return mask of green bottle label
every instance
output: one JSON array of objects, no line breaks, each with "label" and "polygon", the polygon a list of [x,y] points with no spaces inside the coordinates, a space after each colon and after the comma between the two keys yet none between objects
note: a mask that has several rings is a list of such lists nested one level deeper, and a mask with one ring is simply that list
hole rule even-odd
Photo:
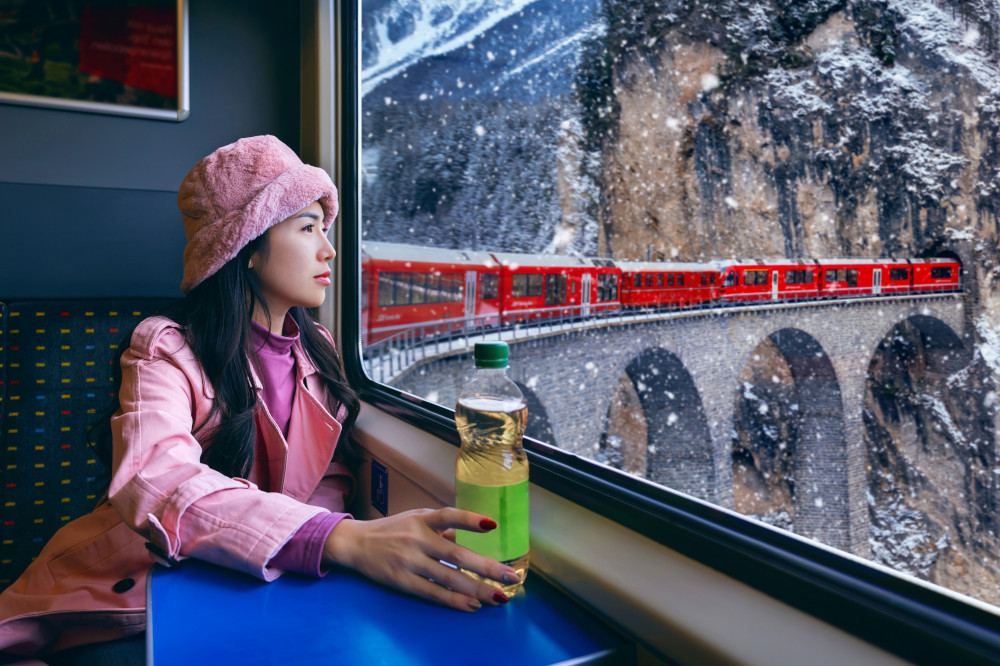
[{"label": "green bottle label", "polygon": [[498,528],[486,533],[477,533],[456,529],[456,543],[485,556],[503,562],[512,560],[526,554],[529,549],[529,500],[528,480],[509,485],[495,486],[473,484],[456,480],[456,507],[487,515],[498,523]]}]

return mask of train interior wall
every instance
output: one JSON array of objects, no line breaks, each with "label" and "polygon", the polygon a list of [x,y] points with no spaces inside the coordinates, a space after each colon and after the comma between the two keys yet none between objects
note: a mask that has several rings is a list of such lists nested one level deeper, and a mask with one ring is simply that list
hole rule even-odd
[{"label": "train interior wall", "polygon": [[189,3],[189,46],[190,118],[177,122],[0,104],[0,218],[4,235],[0,247],[0,300],[55,298],[180,297],[181,256],[186,239],[176,203],[176,191],[185,174],[198,160],[216,148],[244,136],[270,133],[298,151],[300,127],[300,79],[287,73],[300,71],[300,4],[252,0],[234,5],[224,0],[196,0]]}]

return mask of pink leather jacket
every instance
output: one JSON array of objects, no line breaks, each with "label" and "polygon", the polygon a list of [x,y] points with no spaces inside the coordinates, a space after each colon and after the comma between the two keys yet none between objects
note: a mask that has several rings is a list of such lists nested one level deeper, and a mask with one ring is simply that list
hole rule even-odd
[{"label": "pink leather jacket", "polygon": [[282,573],[267,564],[303,523],[321,511],[342,511],[355,483],[347,467],[334,455],[347,409],[340,405],[336,419],[330,412],[325,384],[298,340],[293,347],[298,382],[286,441],[261,400],[255,414],[258,438],[251,479],[229,478],[199,462],[203,446],[192,434],[193,428],[204,421],[212,407],[213,390],[177,325],[166,318],[154,317],[139,324],[122,359],[121,409],[112,419],[114,446],[113,475],[107,497],[94,511],[64,526],[55,534],[24,574],[0,595],[0,651],[21,655],[35,655],[83,644],[128,636],[145,629],[145,577],[156,558],[168,564],[193,556],[270,581]]}]

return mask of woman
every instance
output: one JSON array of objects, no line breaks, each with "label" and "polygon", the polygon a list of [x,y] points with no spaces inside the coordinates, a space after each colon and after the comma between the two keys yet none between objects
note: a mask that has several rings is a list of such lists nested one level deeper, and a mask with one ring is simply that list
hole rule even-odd
[{"label": "woman", "polygon": [[155,559],[169,566],[191,556],[270,580],[287,571],[317,576],[333,565],[353,568],[376,581],[466,612],[508,601],[498,590],[440,563],[441,559],[498,581],[516,582],[514,570],[454,544],[453,529],[488,531],[497,525],[488,517],[452,508],[412,511],[380,520],[356,521],[343,511],[355,484],[348,468],[347,433],[357,414],[359,402],[346,383],[329,333],[309,319],[304,310],[323,303],[335,253],[326,236],[338,209],[335,187],[325,171],[305,164],[277,138],[260,135],[224,146],[199,162],[186,177],[177,196],[187,235],[181,289],[187,294],[169,313],[140,322],[122,356],[117,408],[109,423],[112,473],[108,494],[96,509],[59,530],[24,574],[0,596],[0,652],[7,657],[44,655],[49,663],[109,663],[142,655],[145,578]]}]

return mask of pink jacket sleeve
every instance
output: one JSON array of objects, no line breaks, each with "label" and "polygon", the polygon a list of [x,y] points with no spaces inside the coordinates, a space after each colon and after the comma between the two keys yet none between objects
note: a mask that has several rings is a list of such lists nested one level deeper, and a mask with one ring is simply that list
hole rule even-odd
[{"label": "pink jacket sleeve", "polygon": [[266,565],[303,524],[324,509],[302,503],[281,494],[261,491],[247,480],[230,478],[200,463],[202,449],[191,430],[204,419],[211,406],[211,389],[190,349],[185,344],[180,331],[161,320],[158,326],[148,320],[133,334],[132,347],[122,357],[123,382],[120,393],[121,409],[112,419],[114,447],[113,475],[109,491],[110,501],[126,523],[146,537],[167,556],[179,560],[192,556],[269,580],[281,572]]}]

